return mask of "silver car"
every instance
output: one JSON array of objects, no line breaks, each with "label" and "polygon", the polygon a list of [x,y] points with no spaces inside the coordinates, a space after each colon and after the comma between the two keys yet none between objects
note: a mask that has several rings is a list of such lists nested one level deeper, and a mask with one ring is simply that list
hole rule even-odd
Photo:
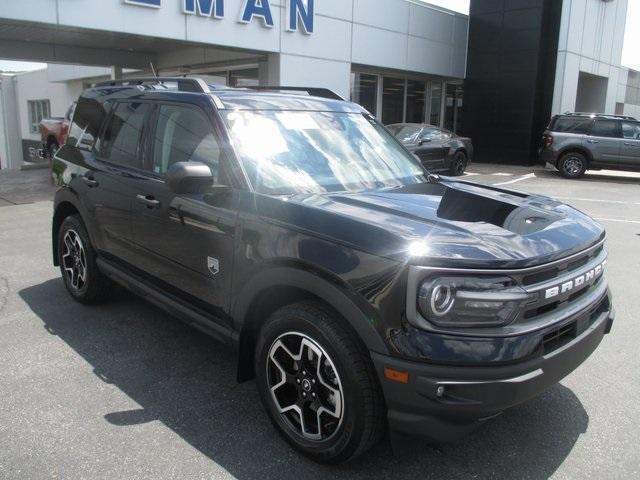
[{"label": "silver car", "polygon": [[610,115],[578,113],[569,113],[554,116],[543,136],[543,143],[538,155],[541,161],[555,166],[565,178],[580,178],[588,169],[597,170],[602,169],[640,171],[640,123],[634,117]]}]

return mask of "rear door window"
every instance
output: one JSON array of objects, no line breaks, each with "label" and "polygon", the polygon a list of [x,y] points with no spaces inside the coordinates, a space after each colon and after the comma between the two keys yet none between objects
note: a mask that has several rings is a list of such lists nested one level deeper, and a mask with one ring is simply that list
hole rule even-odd
[{"label": "rear door window", "polygon": [[593,121],[591,118],[579,117],[557,117],[549,129],[559,133],[564,133],[587,134]]},{"label": "rear door window", "polygon": [[140,169],[142,168],[140,150],[142,143],[142,133],[146,118],[151,108],[151,104],[138,102],[125,102],[116,104],[103,134],[99,150],[101,159],[119,165]]},{"label": "rear door window", "polygon": [[624,139],[631,139],[640,140],[640,123],[628,122],[622,122],[622,131]]},{"label": "rear door window", "polygon": [[72,116],[72,121],[67,141],[67,144],[82,150],[91,151],[97,139],[108,111],[108,106],[104,103],[99,102],[94,99],[88,99],[82,98],[78,103]]},{"label": "rear door window", "polygon": [[613,138],[620,138],[621,136],[620,122],[616,120],[596,120],[593,125],[591,131],[590,135],[593,136]]}]

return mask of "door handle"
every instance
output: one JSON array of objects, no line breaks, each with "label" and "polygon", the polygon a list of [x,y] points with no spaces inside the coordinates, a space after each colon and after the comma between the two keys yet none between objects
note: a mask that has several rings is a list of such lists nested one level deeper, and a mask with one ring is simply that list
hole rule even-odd
[{"label": "door handle", "polygon": [[589,143],[595,144],[600,142],[597,140],[590,139],[586,141]]},{"label": "door handle", "polygon": [[149,195],[142,195],[140,194],[136,196],[137,202],[147,206],[149,208],[158,208],[160,205],[160,201],[156,200],[153,196]]},{"label": "door handle", "polygon": [[624,145],[627,146],[640,146],[640,143],[636,144],[637,143],[628,142],[624,142]]},{"label": "door handle", "polygon": [[92,177],[88,176],[83,176],[81,177],[83,181],[83,182],[89,186],[91,188],[96,187],[100,184]]}]

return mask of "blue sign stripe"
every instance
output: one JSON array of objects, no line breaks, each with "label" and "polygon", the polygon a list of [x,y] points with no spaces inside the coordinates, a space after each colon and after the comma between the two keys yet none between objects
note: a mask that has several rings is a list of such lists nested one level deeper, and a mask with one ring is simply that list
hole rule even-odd
[{"label": "blue sign stripe", "polygon": [[149,7],[160,8],[162,0],[124,0],[125,3],[130,4]]}]

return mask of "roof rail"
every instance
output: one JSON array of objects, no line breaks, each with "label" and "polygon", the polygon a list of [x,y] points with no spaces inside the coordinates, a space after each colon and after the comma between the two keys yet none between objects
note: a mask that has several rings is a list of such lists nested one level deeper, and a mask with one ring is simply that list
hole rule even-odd
[{"label": "roof rail", "polygon": [[614,114],[592,113],[584,112],[566,112],[561,115],[568,116],[582,116],[599,117],[616,118],[626,120],[636,120],[636,118],[631,116],[620,115]]},{"label": "roof rail", "polygon": [[243,87],[251,90],[262,91],[280,91],[305,92],[309,94],[307,95],[335,100],[346,101],[341,96],[329,89],[316,87],[300,87],[278,86],[253,86],[249,87]]},{"label": "roof rail", "polygon": [[93,85],[95,87],[122,86],[137,86],[147,84],[152,84],[162,86],[166,88],[171,88],[166,84],[176,83],[178,91],[201,93],[209,93],[210,91],[209,86],[202,79],[198,78],[172,77],[141,77],[139,78],[134,78],[114,80],[99,82]]}]

